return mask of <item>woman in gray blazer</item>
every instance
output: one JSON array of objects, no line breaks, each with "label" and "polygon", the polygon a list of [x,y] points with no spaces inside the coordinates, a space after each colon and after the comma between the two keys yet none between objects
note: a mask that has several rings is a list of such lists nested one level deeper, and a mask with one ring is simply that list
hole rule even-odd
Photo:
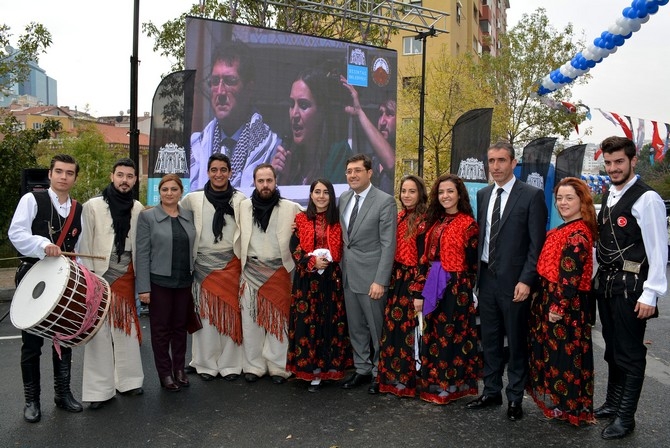
[{"label": "woman in gray blazer", "polygon": [[163,388],[174,392],[190,385],[184,370],[187,341],[187,319],[189,308],[192,304],[191,292],[193,265],[193,247],[196,233],[191,212],[177,205],[183,193],[183,186],[180,178],[174,174],[168,174],[162,178],[159,184],[160,204],[150,209],[142,211],[138,219],[137,229],[136,258],[137,267],[136,282],[140,300],[149,305],[149,311],[151,330],[151,340],[155,364]]}]

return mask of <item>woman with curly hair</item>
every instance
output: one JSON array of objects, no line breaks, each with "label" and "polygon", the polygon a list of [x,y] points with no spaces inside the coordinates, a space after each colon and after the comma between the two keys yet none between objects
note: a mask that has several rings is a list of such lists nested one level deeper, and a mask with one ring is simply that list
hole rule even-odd
[{"label": "woman with curly hair", "polygon": [[421,352],[421,399],[435,404],[446,404],[467,395],[477,395],[481,366],[481,360],[478,351],[475,307],[473,293],[477,270],[478,225],[474,218],[466,186],[458,176],[445,173],[436,180],[431,190],[427,217],[426,248],[421,261],[421,271],[427,274],[419,279],[416,289],[421,291],[425,321]]},{"label": "woman with curly hair", "polygon": [[595,308],[591,309],[589,297],[593,267],[593,248],[597,235],[597,224],[594,206],[589,190],[584,182],[574,177],[561,179],[554,191],[557,209],[565,223],[548,232],[537,266],[540,283],[532,304],[529,340],[530,375],[527,391],[547,418],[567,421],[577,426],[583,423],[595,423],[593,412],[593,370],[594,366],[591,335],[591,325],[595,319]]}]

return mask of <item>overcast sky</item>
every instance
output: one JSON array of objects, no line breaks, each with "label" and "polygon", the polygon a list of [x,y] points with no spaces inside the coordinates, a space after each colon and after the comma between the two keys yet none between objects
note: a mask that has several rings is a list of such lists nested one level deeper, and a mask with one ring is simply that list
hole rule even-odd
[{"label": "overcast sky", "polygon": [[[133,0],[110,2],[79,0],[56,2],[52,0],[22,0],[10,8],[5,8],[0,22],[10,26],[15,37],[20,34],[24,26],[31,21],[42,22],[53,34],[53,44],[38,63],[58,84],[58,100],[61,105],[88,111],[95,116],[126,113],[130,106],[130,57],[132,53]],[[582,102],[592,108],[593,121],[583,123],[580,128],[592,127],[593,135],[585,138],[585,142],[598,142],[610,134],[623,135],[621,131],[603,118],[595,108],[632,116],[636,127],[638,118],[670,123],[670,98],[667,43],[670,39],[670,4],[660,8],[623,46],[590,71],[593,77],[587,86],[575,86],[573,102]],[[632,0],[510,0],[508,19],[510,27],[517,23],[523,13],[530,13],[539,7],[545,8],[552,24],[560,31],[569,22],[574,24],[576,36],[583,31],[587,42],[591,42],[616,21],[624,7],[629,6]],[[139,43],[139,115],[150,111],[153,94],[163,74],[168,72],[171,62],[152,52],[153,41],[141,35]],[[159,25],[184,13],[196,0],[140,0],[140,23],[151,21]],[[651,138],[651,125],[647,123],[647,138]]]}]

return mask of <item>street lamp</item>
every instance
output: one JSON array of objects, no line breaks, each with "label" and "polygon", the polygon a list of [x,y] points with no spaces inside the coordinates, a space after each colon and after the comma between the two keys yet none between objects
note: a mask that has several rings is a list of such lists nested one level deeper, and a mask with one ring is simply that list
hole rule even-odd
[{"label": "street lamp", "polygon": [[425,85],[426,60],[427,44],[426,46],[427,37],[433,37],[437,34],[435,29],[432,25],[429,30],[424,32],[420,32],[415,36],[415,40],[422,40],[422,75],[420,95],[419,128],[418,162],[418,175],[423,177],[424,149],[424,133]]}]

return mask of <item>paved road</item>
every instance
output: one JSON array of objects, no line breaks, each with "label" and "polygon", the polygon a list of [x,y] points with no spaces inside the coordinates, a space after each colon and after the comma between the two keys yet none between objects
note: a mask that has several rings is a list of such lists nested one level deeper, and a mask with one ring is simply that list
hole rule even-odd
[{"label": "paved road", "polygon": [[[285,447],[289,448],[308,447],[478,447],[663,447],[670,446],[670,414],[667,406],[670,396],[670,301],[666,300],[661,309],[661,317],[652,321],[648,328],[649,365],[637,416],[637,428],[633,435],[622,441],[606,442],[599,437],[605,422],[582,428],[575,428],[563,423],[545,421],[530,399],[524,400],[525,417],[521,422],[511,423],[505,417],[506,407],[481,411],[466,411],[463,407],[468,398],[447,406],[432,405],[416,399],[400,399],[389,396],[369,396],[364,388],[346,392],[333,384],[314,394],[308,393],[303,382],[292,380],[281,386],[273,385],[267,377],[254,384],[219,380],[207,383],[192,375],[192,386],[178,393],[168,393],[161,390],[154,368],[149,339],[148,317],[141,320],[146,343],[142,347],[145,376],[145,395],[137,397],[118,396],[102,410],[70,414],[54,407],[50,356],[42,356],[42,422],[28,425],[22,418],[23,398],[19,364],[20,339],[8,316],[0,324],[0,447]],[[606,367],[602,360],[603,346],[598,325],[595,331],[596,381],[596,401],[598,405],[604,398]],[[80,398],[83,348],[75,348],[72,385],[75,396]],[[9,310],[10,302],[0,302],[0,318]]]}]

